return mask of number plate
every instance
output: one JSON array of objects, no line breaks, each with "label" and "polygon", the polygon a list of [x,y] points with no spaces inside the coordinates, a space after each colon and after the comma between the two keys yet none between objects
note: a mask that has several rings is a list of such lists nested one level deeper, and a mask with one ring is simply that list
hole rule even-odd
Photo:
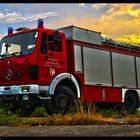
[{"label": "number plate", "polygon": [[12,94],[12,91],[10,90],[6,90],[1,92],[4,94]]}]

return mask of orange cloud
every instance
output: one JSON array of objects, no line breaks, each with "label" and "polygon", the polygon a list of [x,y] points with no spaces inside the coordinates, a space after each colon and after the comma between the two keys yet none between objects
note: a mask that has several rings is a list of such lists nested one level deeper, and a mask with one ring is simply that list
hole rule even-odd
[{"label": "orange cloud", "polygon": [[126,14],[136,17],[140,16],[140,9],[135,8],[137,7],[137,4],[112,4],[109,10],[108,9],[108,13],[112,15],[113,16],[121,15]]},{"label": "orange cloud", "polygon": [[122,42],[132,43],[130,44],[136,44],[140,45],[140,35],[132,34],[130,35],[123,35],[122,37],[115,39]]},{"label": "orange cloud", "polygon": [[124,35],[129,35],[133,34],[138,35],[140,32],[140,5],[136,4],[109,4],[110,8],[108,9],[107,13],[105,13],[91,25],[89,26],[93,29],[96,29],[107,36],[108,36],[114,39],[119,38],[120,38]]},{"label": "orange cloud", "polygon": [[[81,16],[80,9],[78,12],[72,11],[71,12],[66,14],[65,17],[66,18],[62,17],[59,16],[57,22],[54,23],[56,24],[51,24],[49,25],[53,28],[57,28],[64,27],[69,25],[73,25],[88,29],[99,32],[101,32],[101,34],[116,40],[126,42],[137,44],[140,44],[140,38],[139,40],[140,32],[140,4],[129,4],[125,3],[127,4],[96,4],[98,5],[92,4],[91,6],[91,10],[94,10],[94,12],[89,14],[93,14],[93,16],[88,16],[88,14]],[[99,16],[95,16],[94,18],[94,14],[100,10],[102,10],[104,7],[106,10],[107,6],[109,8],[105,11],[101,11]]]}]

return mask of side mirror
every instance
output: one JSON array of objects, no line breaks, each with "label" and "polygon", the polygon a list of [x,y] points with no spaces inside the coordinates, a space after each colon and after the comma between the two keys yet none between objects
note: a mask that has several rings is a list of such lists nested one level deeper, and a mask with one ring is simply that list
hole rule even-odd
[{"label": "side mirror", "polygon": [[41,54],[45,54],[48,50],[47,41],[47,33],[45,32],[43,32],[42,37],[41,44],[40,48]]},{"label": "side mirror", "polygon": [[6,43],[5,46],[6,47],[8,48],[12,46],[11,45],[10,43]]},{"label": "side mirror", "polygon": [[59,42],[59,31],[54,31],[53,38],[54,41]]},{"label": "side mirror", "polygon": [[5,45],[6,49],[6,52],[8,52],[8,48],[12,47],[11,46],[11,44],[10,43],[6,43]]}]

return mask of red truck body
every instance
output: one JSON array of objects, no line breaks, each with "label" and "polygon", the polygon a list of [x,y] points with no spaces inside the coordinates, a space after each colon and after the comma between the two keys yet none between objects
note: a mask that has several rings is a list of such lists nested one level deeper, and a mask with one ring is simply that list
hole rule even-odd
[{"label": "red truck body", "polygon": [[[63,88],[65,92],[72,93],[76,98],[80,98],[87,102],[106,103],[124,103],[127,111],[131,113],[138,109],[140,104],[140,51],[139,46],[115,41],[101,36],[101,33],[73,26],[61,28],[56,31],[41,26],[34,29],[27,29],[14,33],[10,33],[1,40],[0,57],[0,96],[2,100],[19,101],[19,100],[26,101],[31,101],[35,98],[47,102],[47,100],[51,101],[51,105],[56,107],[55,102],[57,95],[63,95],[59,93],[61,90],[63,94],[67,96],[69,102],[73,96],[63,93]],[[46,107],[48,112],[51,110]]]}]

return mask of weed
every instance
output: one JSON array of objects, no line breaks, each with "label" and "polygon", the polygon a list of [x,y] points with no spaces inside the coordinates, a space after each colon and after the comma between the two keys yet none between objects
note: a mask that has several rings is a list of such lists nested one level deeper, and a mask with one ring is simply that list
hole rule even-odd
[{"label": "weed", "polygon": [[126,124],[140,124],[140,120],[139,115],[140,117],[140,113],[138,110],[135,115],[130,115],[125,112],[120,110],[106,109],[98,109],[96,105],[97,104],[95,104],[91,102],[86,103],[78,100],[76,103],[76,108],[71,108],[69,112],[66,114],[65,115],[59,114],[48,115],[43,107],[37,107],[33,114],[29,117],[23,118],[25,117],[19,117],[18,114],[14,113],[16,114],[11,113],[9,105],[0,103],[0,125],[5,125],[20,126],[31,126],[50,125],[80,125],[99,124],[117,124],[117,120],[116,122],[115,118],[125,118],[126,120]]},{"label": "weed", "polygon": [[31,114],[31,117],[44,117],[48,115],[46,112],[44,107],[36,107],[35,111]]}]

